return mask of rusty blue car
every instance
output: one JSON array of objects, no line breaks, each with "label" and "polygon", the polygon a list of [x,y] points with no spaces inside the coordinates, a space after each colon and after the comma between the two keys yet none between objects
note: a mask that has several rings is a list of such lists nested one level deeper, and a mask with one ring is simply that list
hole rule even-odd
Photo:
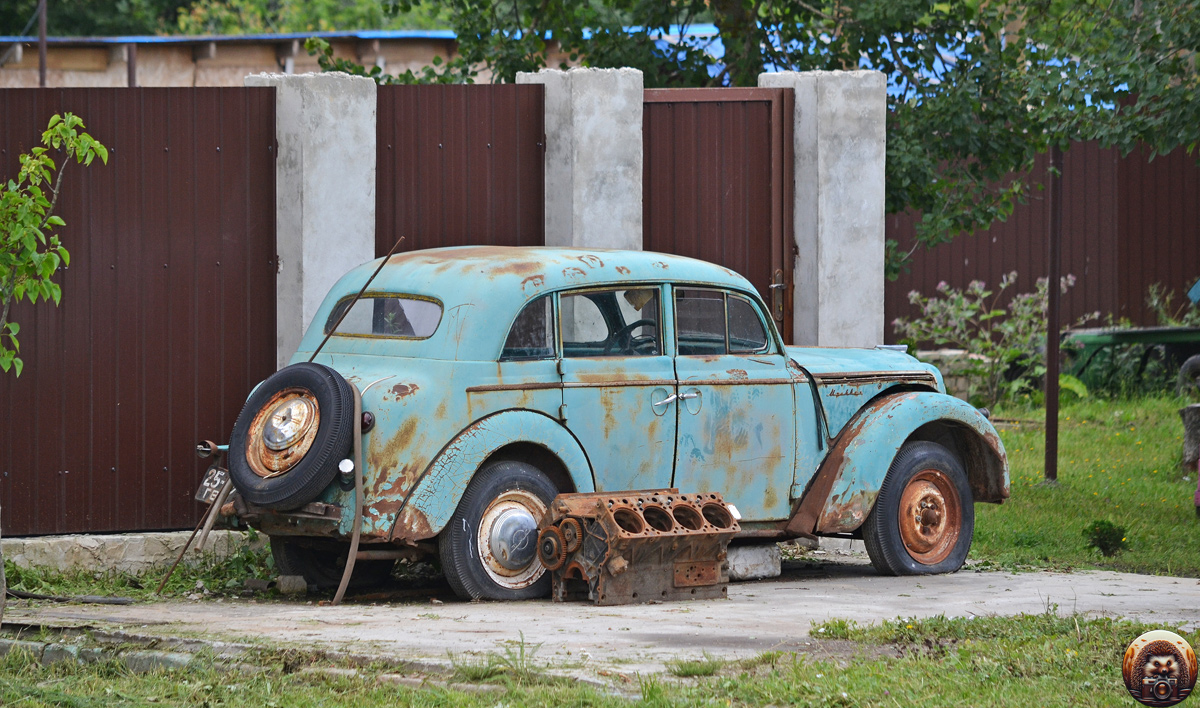
[{"label": "rusty blue car", "polygon": [[454,591],[465,598],[514,599],[546,596],[550,582],[535,549],[539,523],[558,494],[660,489],[719,493],[741,520],[733,544],[833,536],[862,538],[876,569],[887,574],[945,573],[962,567],[972,541],[975,502],[1001,503],[1009,496],[1008,464],[1001,440],[983,413],[946,392],[940,373],[894,347],[843,349],[786,346],[757,290],[744,277],[712,263],[659,253],[548,248],[462,247],[407,252],[362,265],[346,274],[328,293],[292,360],[252,391],[230,437],[227,463],[234,490],[223,513],[268,535],[279,571],[305,576],[310,585],[333,587],[351,563],[356,582],[386,577],[398,558],[436,558]]}]

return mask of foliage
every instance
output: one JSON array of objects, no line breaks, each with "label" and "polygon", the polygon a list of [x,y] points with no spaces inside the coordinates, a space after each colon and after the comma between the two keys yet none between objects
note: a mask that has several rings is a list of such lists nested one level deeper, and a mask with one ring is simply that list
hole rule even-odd
[{"label": "foliage", "polygon": [[1105,557],[1110,557],[1127,548],[1127,539],[1125,527],[1118,526],[1107,520],[1096,520],[1083,529],[1083,536],[1086,540],[1086,545],[1090,548],[1097,548]]},{"label": "foliage", "polygon": [[1165,287],[1160,283],[1154,283],[1149,286],[1146,300],[1146,304],[1153,314],[1158,326],[1169,327],[1200,327],[1200,307],[1184,297],[1177,307],[1174,301],[1176,295],[1175,291]]},{"label": "foliage", "polygon": [[[40,300],[52,300],[57,306],[61,297],[61,288],[52,279],[59,266],[69,266],[69,254],[52,230],[65,224],[63,220],[54,214],[67,162],[72,158],[88,167],[97,156],[106,164],[108,155],[107,149],[87,133],[79,132],[84,126],[81,118],[69,112],[51,117],[41,139],[43,147],[32,148],[30,152],[19,156],[20,167],[16,180],[10,179],[0,192],[0,370],[7,372],[12,368],[20,375],[24,364],[19,357],[19,323],[9,320],[11,304],[24,298],[33,304]],[[49,154],[51,148],[63,154],[63,168],[59,169]]]},{"label": "foliage", "polygon": [[[240,596],[246,579],[269,580],[275,573],[269,546],[257,544],[257,534],[250,530],[232,552],[222,557],[210,553],[188,558],[178,567],[163,591],[163,597],[185,597],[195,592],[203,596],[226,597]],[[143,573],[78,571],[62,572],[42,567],[20,567],[6,560],[5,567],[11,589],[31,593],[66,597],[89,595],[106,596],[117,595],[146,601],[157,599],[155,592],[167,568],[154,568]]]},{"label": "foliage", "polygon": [[415,73],[410,69],[402,74],[387,74],[378,66],[374,66],[369,69],[350,60],[334,56],[331,44],[323,38],[311,37],[306,40],[304,47],[309,54],[317,57],[319,65],[323,71],[337,71],[373,79],[377,84],[388,85],[473,83],[472,75],[464,71],[464,60],[460,57],[456,57],[445,63],[440,57],[434,57],[430,65],[422,67],[419,73]]},{"label": "foliage", "polygon": [[[896,332],[909,342],[930,342],[939,347],[947,346],[964,350],[969,353],[955,373],[967,376],[971,386],[969,397],[991,407],[1004,398],[1030,388],[1035,380],[1045,374],[1044,351],[1048,290],[1046,278],[1038,279],[1035,292],[1014,295],[1005,309],[998,305],[1005,293],[1018,279],[1014,270],[1003,277],[996,291],[987,290],[984,281],[972,281],[965,290],[952,288],[944,281],[937,285],[937,295],[925,296],[915,290],[909,293],[909,302],[921,310],[914,319],[898,318],[892,323]],[[1062,377],[1059,382],[1082,397],[1087,395],[1086,385],[1070,377]],[[1075,284],[1075,277],[1068,275],[1062,279],[1061,288],[1064,293]]]},{"label": "foliage", "polygon": [[[447,26],[436,2],[415,2],[410,12],[386,13],[380,0],[52,0],[47,17],[48,34],[52,36],[99,36],[181,34],[205,35],[220,34],[279,33],[373,29],[431,29]],[[0,35],[18,35],[29,23],[37,8],[37,0],[10,0],[0,4]]]},{"label": "foliage", "polygon": [[1200,0],[1038,0],[1025,6],[1022,33],[1043,60],[1033,62],[1028,70],[1029,102],[1055,127],[1056,139],[1096,140],[1127,153],[1144,144],[1152,157],[1182,146],[1191,154],[1200,143],[1200,125],[1186,112],[1195,110],[1200,80],[1195,53],[1200,44]]},{"label": "foliage", "polygon": [[[48,5],[47,20],[47,33],[52,36],[95,36],[150,35],[169,31],[174,26],[177,14],[194,0],[54,0]],[[37,10],[38,0],[8,0],[0,4],[0,35],[18,35],[30,22]],[[34,25],[26,34],[37,32]]]},{"label": "foliage", "polygon": [[385,13],[380,0],[194,0],[189,6],[180,9],[177,19],[177,29],[180,34],[197,35],[217,34],[228,35],[263,33],[287,33],[367,29],[428,29],[445,26],[435,2],[414,2],[408,11],[401,13]]},{"label": "foliage", "polygon": [[[1175,396],[1160,396],[1120,399],[1091,398],[1064,403],[1060,411],[1058,485],[1043,485],[1045,452],[1044,409],[1010,403],[1001,405],[993,414],[1010,463],[1011,497],[1003,505],[977,504],[974,540],[970,555],[973,569],[1088,568],[1200,578],[1200,524],[1196,523],[1193,499],[1197,486],[1196,467],[1180,470],[1183,434],[1178,411],[1183,402]],[[1085,546],[1079,531],[1093,519],[1106,519],[1127,530],[1129,552],[1107,558]]]}]

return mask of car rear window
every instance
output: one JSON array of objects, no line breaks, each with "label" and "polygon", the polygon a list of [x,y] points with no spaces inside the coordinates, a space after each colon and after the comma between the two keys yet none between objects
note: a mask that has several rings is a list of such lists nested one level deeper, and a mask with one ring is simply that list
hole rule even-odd
[{"label": "car rear window", "polygon": [[[325,324],[324,333],[329,334],[336,328],[335,336],[356,336],[413,339],[426,339],[436,331],[442,315],[442,304],[434,300],[412,295],[387,295],[366,295],[355,302],[349,298],[338,303],[334,308]],[[348,307],[349,311],[339,325],[338,321]]]}]

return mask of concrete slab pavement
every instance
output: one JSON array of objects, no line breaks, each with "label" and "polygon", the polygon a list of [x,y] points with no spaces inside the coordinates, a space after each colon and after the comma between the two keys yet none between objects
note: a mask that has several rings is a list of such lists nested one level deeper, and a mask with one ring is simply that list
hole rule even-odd
[{"label": "concrete slab pavement", "polygon": [[540,646],[537,661],[586,673],[660,671],[666,659],[699,656],[702,652],[731,658],[751,656],[766,650],[806,651],[811,622],[843,617],[866,623],[898,617],[1010,615],[1041,612],[1056,604],[1059,612],[1135,619],[1150,623],[1200,626],[1200,582],[1193,578],[1147,576],[1101,571],[1069,573],[1034,572],[1021,574],[965,571],[950,575],[900,578],[880,577],[866,564],[851,561],[785,566],[782,577],[763,581],[731,584],[727,600],[606,607],[536,601],[513,603],[467,603],[444,596],[423,601],[321,607],[314,603],[241,600],[154,603],[119,607],[66,606],[12,607],[5,617],[9,621],[66,626],[83,625],[163,636],[189,636],[380,655],[404,660],[447,662],[450,655],[469,656],[501,651],[524,636],[526,643]]}]

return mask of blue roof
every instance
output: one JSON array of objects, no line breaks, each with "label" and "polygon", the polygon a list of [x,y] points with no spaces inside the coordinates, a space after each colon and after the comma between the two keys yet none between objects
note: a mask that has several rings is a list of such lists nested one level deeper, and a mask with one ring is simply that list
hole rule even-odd
[{"label": "blue roof", "polygon": [[[310,37],[319,37],[329,39],[357,39],[361,40],[384,39],[437,39],[454,40],[457,35],[452,29],[435,30],[372,30],[253,34],[237,35],[203,35],[199,36],[177,35],[139,35],[96,37],[69,37],[53,36],[47,37],[47,44],[90,44],[97,45],[120,44],[192,44],[202,42],[251,42],[304,40]],[[35,36],[0,36],[0,43],[36,43],[39,39]]]}]

